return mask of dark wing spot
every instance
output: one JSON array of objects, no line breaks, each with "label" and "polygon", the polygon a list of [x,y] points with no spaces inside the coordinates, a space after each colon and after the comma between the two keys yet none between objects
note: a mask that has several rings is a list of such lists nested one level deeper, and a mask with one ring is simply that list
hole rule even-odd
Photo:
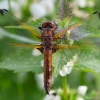
[{"label": "dark wing spot", "polygon": [[100,20],[100,11],[98,14]]},{"label": "dark wing spot", "polygon": [[98,14],[100,20],[100,12],[97,11],[92,14]]},{"label": "dark wing spot", "polygon": [[0,13],[3,17],[4,13],[4,11],[8,12],[8,10],[4,9],[0,9]]},{"label": "dark wing spot", "polygon": [[42,54],[44,52],[44,48],[37,48]]},{"label": "dark wing spot", "polygon": [[52,93],[53,96],[56,96],[58,94],[56,93]]},{"label": "dark wing spot", "polygon": [[0,9],[0,13],[3,17],[4,10],[3,12],[3,9]]},{"label": "dark wing spot", "polygon": [[98,11],[97,11],[92,14],[94,14],[98,13]]},{"label": "dark wing spot", "polygon": [[4,9],[4,11],[8,12],[8,10]]}]

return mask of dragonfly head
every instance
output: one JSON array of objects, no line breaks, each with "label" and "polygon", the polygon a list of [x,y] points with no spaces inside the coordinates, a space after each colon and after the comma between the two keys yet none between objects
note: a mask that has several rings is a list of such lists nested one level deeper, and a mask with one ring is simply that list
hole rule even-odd
[{"label": "dragonfly head", "polygon": [[54,23],[49,21],[46,21],[48,22],[44,22],[42,25],[42,28],[52,28],[53,30],[54,26]]},{"label": "dragonfly head", "polygon": [[57,26],[54,22],[49,21],[45,21],[47,22],[42,23],[42,27],[37,27],[41,30],[50,29],[52,30],[55,30]]}]

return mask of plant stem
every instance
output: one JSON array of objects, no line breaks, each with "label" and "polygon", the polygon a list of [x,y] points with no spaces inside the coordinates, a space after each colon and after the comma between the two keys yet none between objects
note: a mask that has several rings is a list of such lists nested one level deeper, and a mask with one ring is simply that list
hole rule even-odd
[{"label": "plant stem", "polygon": [[8,0],[9,12],[11,9],[11,3],[10,2],[12,1]]},{"label": "plant stem", "polygon": [[19,77],[17,73],[17,82],[18,94],[19,100],[24,100],[24,94],[23,90],[22,83],[20,83]]},{"label": "plant stem", "polygon": [[66,76],[62,76],[62,86],[64,93],[64,99],[67,100],[67,80]]},{"label": "plant stem", "polygon": [[81,70],[80,75],[80,85],[84,85],[85,83],[85,78],[84,80],[85,72],[82,72]]}]

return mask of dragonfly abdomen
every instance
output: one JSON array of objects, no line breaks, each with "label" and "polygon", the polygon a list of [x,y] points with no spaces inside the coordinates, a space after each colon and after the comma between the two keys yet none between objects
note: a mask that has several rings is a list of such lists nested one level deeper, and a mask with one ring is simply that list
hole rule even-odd
[{"label": "dragonfly abdomen", "polygon": [[48,93],[49,95],[49,92],[51,87],[52,79],[52,49],[50,48],[45,48],[44,53],[44,87],[47,95]]}]

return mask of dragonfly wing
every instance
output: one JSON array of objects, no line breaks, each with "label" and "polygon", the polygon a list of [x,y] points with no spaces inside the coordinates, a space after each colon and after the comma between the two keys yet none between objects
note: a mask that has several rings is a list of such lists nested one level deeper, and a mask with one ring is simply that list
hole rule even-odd
[{"label": "dragonfly wing", "polygon": [[41,62],[43,58],[42,55],[37,55],[39,56],[34,55],[34,49],[36,46],[40,46],[36,44],[35,45],[33,44],[25,44],[21,43],[23,44],[19,43],[21,44],[17,43],[18,44],[14,43],[16,44],[12,43],[8,43],[0,42],[0,68],[11,70],[16,71],[14,72],[19,72],[23,71],[27,72],[28,71],[32,71],[38,73],[39,73],[43,72],[43,68],[41,66]]},{"label": "dragonfly wing", "polygon": [[93,32],[92,28],[85,26],[79,26],[77,27],[72,29],[70,32],[69,38],[73,40],[79,41],[80,40],[84,38],[89,36],[89,35],[94,33],[94,30]]},{"label": "dragonfly wing", "polygon": [[[80,24],[76,27],[74,27],[69,31],[71,32],[69,36],[70,39],[79,41],[80,40],[86,37],[90,36],[95,35],[95,36],[99,34],[100,36],[99,32],[100,34],[100,30],[97,29],[100,27],[100,13],[96,12],[94,13],[90,16],[89,15],[88,19],[84,19],[80,22],[77,24]],[[93,26],[90,26],[91,25]]]},{"label": "dragonfly wing", "polygon": [[20,43],[6,43],[12,46],[18,47],[22,47],[35,48],[41,48],[42,46],[41,45],[33,44]]},{"label": "dragonfly wing", "polygon": [[[89,71],[87,72],[91,71],[96,72],[94,71],[100,72],[100,65],[99,67],[100,63],[100,43],[92,44],[94,43],[88,43],[84,44],[80,44],[70,45],[59,44],[54,47],[59,49],[58,52],[57,51],[54,55],[56,56],[53,56],[53,63],[55,67],[54,72],[56,76],[58,74],[60,70],[62,70],[63,67],[68,64],[68,66],[66,66],[66,68],[68,67],[69,69],[70,65],[67,63],[70,62],[72,63],[70,64],[74,64],[74,68],[77,69],[85,71]],[[74,55],[75,57],[74,62],[73,59]]]},{"label": "dragonfly wing", "polygon": [[91,49],[92,48],[93,49],[100,48],[100,42],[95,43],[97,42],[93,43],[90,43],[78,44],[69,45],[65,44],[57,44],[55,47],[55,48],[60,49]]},{"label": "dragonfly wing", "polygon": [[[8,15],[10,18],[11,15],[14,19],[26,29],[28,30],[34,35],[39,38],[41,38],[41,34],[33,27],[28,25],[25,23],[24,23],[21,21],[15,16],[7,10],[5,9],[0,9],[0,14],[5,17]],[[9,16],[9,15],[10,15],[10,16]]]},{"label": "dragonfly wing", "polygon": [[[69,38],[75,40],[79,40],[84,38],[92,34],[99,34],[99,30],[98,32],[95,27],[97,27],[97,25],[100,25],[100,13],[98,12],[94,12],[94,13],[86,17],[80,21],[74,24],[70,25],[70,26],[65,28],[59,32],[55,35],[55,38],[58,38],[65,34],[69,31],[70,31]],[[92,27],[90,27],[90,24],[92,24]],[[94,28],[93,26],[94,24]]]}]

